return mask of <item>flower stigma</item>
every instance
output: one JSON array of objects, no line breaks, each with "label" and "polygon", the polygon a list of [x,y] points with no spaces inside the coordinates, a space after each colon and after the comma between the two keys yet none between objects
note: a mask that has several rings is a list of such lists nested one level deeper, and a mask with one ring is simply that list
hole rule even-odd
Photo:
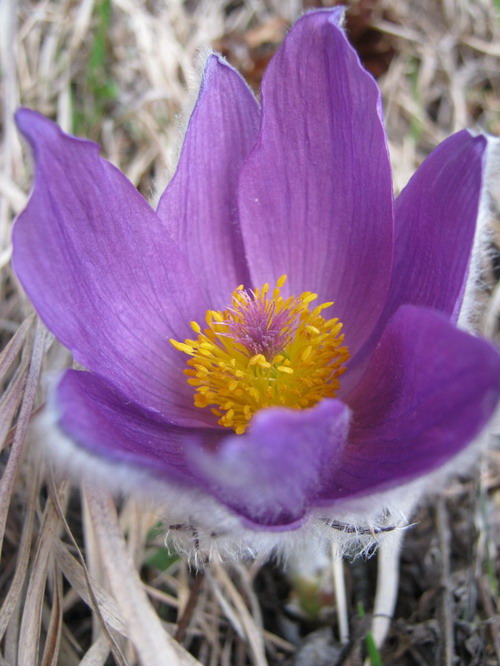
[{"label": "flower stigma", "polygon": [[339,387],[339,379],[350,356],[347,347],[343,344],[342,323],[336,318],[325,319],[322,313],[332,306],[332,302],[323,303],[310,310],[311,303],[318,298],[316,293],[304,292],[299,296],[282,297],[281,290],[287,278],[284,274],[277,281],[271,294],[267,282],[263,287],[248,291],[241,284],[232,293],[230,306],[223,311],[208,310],[205,317],[207,326],[203,331],[198,323],[191,321],[191,327],[197,335],[197,339],[187,339],[183,342],[170,339],[171,344],[178,350],[190,355],[185,372],[189,384],[195,387],[194,404],[200,408],[210,408],[221,426],[231,428],[238,434],[244,433],[254,413],[261,409],[274,406],[302,409],[314,406],[322,399],[334,397]]}]

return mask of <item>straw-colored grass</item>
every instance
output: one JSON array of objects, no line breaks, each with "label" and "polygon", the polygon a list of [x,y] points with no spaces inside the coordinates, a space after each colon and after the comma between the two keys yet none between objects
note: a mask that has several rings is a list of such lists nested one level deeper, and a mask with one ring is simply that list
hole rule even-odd
[{"label": "straw-colored grass", "polygon": [[[56,479],[35,453],[39,443],[29,434],[32,417],[44,405],[43,373],[69,364],[70,358],[39,321],[10,267],[12,221],[25,204],[32,174],[31,160],[14,127],[13,112],[21,103],[54,118],[64,129],[98,141],[105,156],[120,167],[145,196],[154,199],[173,171],[185,117],[182,113],[197,80],[196,53],[213,44],[257,86],[266,62],[284,36],[287,27],[304,9],[321,3],[278,0],[3,0],[0,7],[3,136],[0,169],[0,467],[0,665],[171,665],[360,664],[366,624],[356,609],[359,602],[369,614],[373,601],[373,562],[358,561],[345,567],[348,613],[354,639],[341,649],[332,645],[332,634],[310,633],[322,624],[337,631],[330,581],[308,587],[293,585],[276,569],[254,562],[224,567],[218,563],[197,576],[163,548],[154,513],[130,499],[118,504],[103,490],[75,489]],[[353,1],[349,26],[354,43],[372,71],[380,77],[397,189],[401,188],[427,153],[449,134],[468,125],[500,134],[500,27],[496,17],[497,0],[424,0],[404,3],[393,0]],[[453,481],[440,497],[421,508],[403,554],[399,606],[384,658],[384,664],[491,664],[500,663],[498,568],[496,558],[500,544],[500,457],[497,450],[485,454],[476,474]],[[498,339],[500,306],[499,268],[500,226],[498,219],[500,185],[492,184],[491,253],[484,261],[482,282],[477,292],[477,328],[488,337]],[[306,657],[313,639],[320,658]]]}]

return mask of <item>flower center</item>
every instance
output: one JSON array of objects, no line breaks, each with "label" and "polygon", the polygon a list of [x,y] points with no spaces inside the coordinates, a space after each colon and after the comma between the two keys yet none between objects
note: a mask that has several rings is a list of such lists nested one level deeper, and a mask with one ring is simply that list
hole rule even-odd
[{"label": "flower center", "polygon": [[195,387],[194,404],[201,408],[210,408],[221,426],[232,428],[238,434],[244,433],[254,413],[262,408],[277,406],[301,409],[313,406],[322,399],[334,397],[339,387],[339,377],[344,373],[349,354],[347,347],[343,345],[342,323],[336,318],[325,319],[321,313],[334,304],[327,302],[310,309],[310,305],[318,295],[308,291],[285,299],[281,296],[281,288],[287,279],[285,274],[279,278],[271,296],[268,284],[249,292],[241,285],[233,292],[230,306],[223,311],[208,311],[206,315],[207,327],[203,331],[197,322],[190,323],[198,338],[182,341],[169,340],[174,347],[190,356],[185,372],[189,384]]}]

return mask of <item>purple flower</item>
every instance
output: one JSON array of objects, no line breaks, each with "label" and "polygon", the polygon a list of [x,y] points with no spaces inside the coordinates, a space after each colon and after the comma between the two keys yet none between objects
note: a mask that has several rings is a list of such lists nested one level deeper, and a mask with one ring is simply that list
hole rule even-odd
[{"label": "purple flower", "polygon": [[314,519],[361,514],[367,518],[383,492],[405,488],[458,455],[483,430],[497,405],[500,389],[500,358],[495,348],[456,327],[469,271],[481,194],[487,139],[462,130],[435,149],[395,201],[378,87],[362,66],[340,27],[341,9],[310,12],[297,22],[269,66],[262,86],[262,110],[239,75],[216,54],[209,57],[176,172],[155,212],[119,171],[99,157],[97,145],[64,134],[57,126],[34,111],[20,109],[16,122],[33,149],[36,163],[35,185],[29,203],[14,227],[14,263],[16,272],[44,322],[88,371],[67,370],[54,391],[50,407],[59,432],[72,443],[66,451],[91,475],[100,460],[112,486],[122,476],[139,491],[150,485],[173,503],[177,495],[187,507],[183,514],[208,528],[239,524],[261,532],[292,530]]}]

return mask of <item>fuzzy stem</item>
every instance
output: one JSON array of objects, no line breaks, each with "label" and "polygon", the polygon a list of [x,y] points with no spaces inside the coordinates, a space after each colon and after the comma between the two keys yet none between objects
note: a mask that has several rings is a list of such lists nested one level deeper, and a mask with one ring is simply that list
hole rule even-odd
[{"label": "fuzzy stem", "polygon": [[397,598],[399,578],[399,557],[404,531],[399,529],[386,535],[380,546],[378,556],[378,566],[377,585],[371,631],[374,640],[377,647],[381,647],[388,633],[392,619]]},{"label": "fuzzy stem", "polygon": [[343,559],[336,544],[332,543],[331,548],[332,570],[336,601],[340,643],[345,644],[349,642],[349,630],[345,582],[343,566]]}]

